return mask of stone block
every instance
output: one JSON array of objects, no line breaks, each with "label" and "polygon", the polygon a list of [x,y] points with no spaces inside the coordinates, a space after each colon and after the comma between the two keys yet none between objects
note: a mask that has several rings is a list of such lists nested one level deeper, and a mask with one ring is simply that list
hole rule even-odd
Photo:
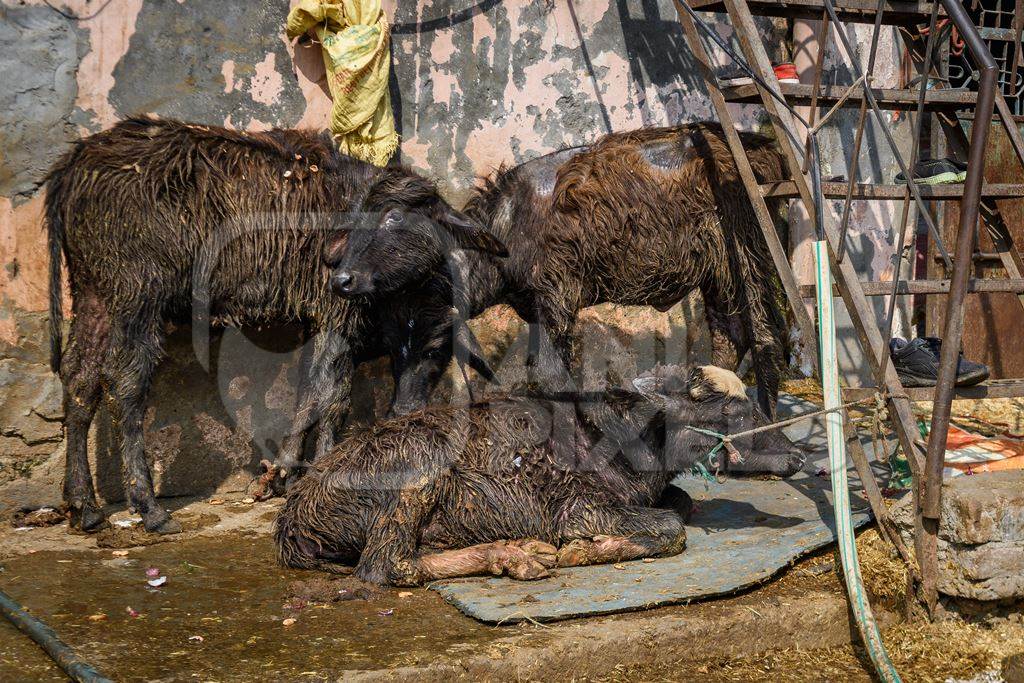
[{"label": "stone block", "polygon": [[0,464],[5,469],[15,466],[17,461],[27,460],[51,453],[62,438],[62,391],[60,381],[46,365],[24,363],[16,359],[6,358],[0,361]]},{"label": "stone block", "polygon": [[[1024,598],[1024,502],[1024,471],[1005,471],[958,477],[944,482],[938,549],[940,592],[955,597],[986,601]],[[906,542],[912,543],[913,527],[912,497],[908,497],[892,510]]]}]

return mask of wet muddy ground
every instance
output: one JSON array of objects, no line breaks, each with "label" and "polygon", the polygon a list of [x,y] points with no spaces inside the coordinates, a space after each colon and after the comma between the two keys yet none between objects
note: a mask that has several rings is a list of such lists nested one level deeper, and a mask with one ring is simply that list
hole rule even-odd
[{"label": "wet muddy ground", "polygon": [[[178,536],[155,538],[125,526],[95,536],[71,535],[65,525],[17,530],[7,523],[0,529],[0,587],[48,624],[85,659],[116,681],[319,681],[381,677],[396,680],[710,680],[823,680],[868,680],[862,654],[849,646],[851,626],[831,550],[804,560],[771,583],[733,598],[609,617],[575,620],[548,625],[486,626],[464,616],[427,589],[369,591],[349,578],[284,569],[276,565],[269,531],[279,502],[250,504],[237,501],[177,501],[175,515],[189,531]],[[36,645],[0,619],[0,681],[61,681],[65,678]],[[989,639],[996,643],[973,659],[932,665],[918,680],[943,680],[946,673],[984,670],[1010,637],[1024,644],[1024,627]],[[920,656],[897,640],[893,644],[919,661]],[[891,613],[882,615],[885,624],[897,621]],[[114,516],[115,522],[129,517],[123,511]],[[157,588],[147,582],[167,577]]]},{"label": "wet muddy ground", "polygon": [[[152,537],[134,527],[117,526],[93,536],[70,534],[66,525],[16,529],[7,523],[0,531],[0,587],[51,627],[87,661],[114,680],[209,681],[294,680],[312,681],[335,680],[349,672],[407,670],[479,657],[496,661],[521,647],[543,647],[564,635],[571,639],[580,637],[573,624],[600,624],[600,636],[640,628],[632,615],[549,625],[490,627],[466,617],[427,589],[367,590],[352,579],[281,568],[275,562],[270,530],[278,502],[245,504],[235,501],[197,501],[174,512],[189,532],[175,537]],[[36,645],[0,619],[0,680],[61,681],[65,678]],[[642,615],[697,613],[699,606],[659,609]],[[166,577],[164,584],[152,588],[148,581]],[[113,516],[114,522],[130,519],[124,511]],[[617,652],[607,654],[614,663]]]},{"label": "wet muddy ground", "polygon": [[[128,549],[30,550],[3,561],[0,585],[96,667],[116,680],[254,680],[266,677],[289,680],[331,680],[344,670],[407,665],[451,649],[472,648],[503,635],[460,615],[433,592],[385,590],[372,599],[341,600],[322,605],[323,591],[305,594],[294,585],[321,576],[278,567],[265,519],[253,530],[231,530],[222,534],[210,524],[202,535]],[[65,680],[39,649],[5,621],[0,624],[0,680]],[[32,546],[47,546],[46,540],[67,533],[66,526],[13,532]],[[165,578],[166,582],[155,588],[149,585],[151,569]],[[74,545],[86,545],[97,538],[72,537]]]}]

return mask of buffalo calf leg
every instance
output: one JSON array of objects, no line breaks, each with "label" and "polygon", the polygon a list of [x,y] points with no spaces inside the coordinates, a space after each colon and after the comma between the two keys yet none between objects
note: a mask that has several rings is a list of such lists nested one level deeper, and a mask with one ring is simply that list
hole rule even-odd
[{"label": "buffalo calf leg", "polygon": [[748,278],[745,284],[748,303],[749,327],[752,339],[752,366],[756,376],[758,404],[763,414],[770,420],[774,420],[776,416],[776,407],[782,373],[786,362],[783,351],[783,345],[786,332],[785,322],[779,315],[777,306],[771,298],[774,288],[756,287],[757,278]]},{"label": "buffalo calf leg", "polygon": [[313,388],[318,402],[320,414],[314,460],[321,458],[333,449],[338,435],[341,431],[350,410],[353,361],[349,345],[338,332],[338,337],[320,359],[327,373],[317,375]]},{"label": "buffalo calf leg", "polygon": [[[64,389],[63,402],[66,437],[66,454],[63,496],[71,515],[71,527],[83,531],[95,531],[105,524],[105,517],[96,500],[93,482],[89,466],[87,446],[89,429],[98,404],[100,393],[100,370],[107,352],[109,328],[105,313],[84,304],[77,312],[70,331],[67,350],[63,358],[60,372]],[[96,303],[94,299],[85,295],[80,300],[87,303]]]},{"label": "buffalo calf leg", "polygon": [[160,346],[160,339],[154,334],[122,338],[113,351],[107,382],[115,428],[118,434],[123,464],[123,473],[127,499],[131,508],[140,513],[147,531],[165,534],[181,532],[181,527],[156,500],[149,466],[145,456],[143,432],[143,421],[145,402]]},{"label": "buffalo calf leg", "polygon": [[507,576],[521,580],[531,580],[549,576],[548,570],[555,565],[557,549],[553,546],[537,540],[517,540],[481,544],[461,549],[422,555],[412,563],[413,575],[409,577],[415,583],[466,576],[481,575]]},{"label": "buffalo calf leg", "polygon": [[404,415],[422,408],[427,404],[431,391],[451,361],[450,344],[445,344],[447,351],[429,350],[412,358],[403,358],[401,353],[393,353],[392,371],[395,385],[395,394],[389,412],[389,416]]},{"label": "buffalo calf leg", "polygon": [[776,408],[783,364],[782,355],[776,340],[766,341],[760,339],[755,342],[753,354],[753,366],[756,376],[758,405],[763,414],[771,420],[776,419]]},{"label": "buffalo calf leg", "polygon": [[268,471],[259,480],[259,485],[253,492],[254,498],[261,499],[283,494],[302,468],[302,452],[307,434],[313,427],[317,426],[317,438],[314,459],[333,449],[336,434],[340,431],[348,411],[351,389],[352,359],[348,341],[342,333],[331,330],[320,330],[304,346],[301,362],[301,377],[298,391],[299,401],[289,434],[285,437],[274,463],[263,462]]},{"label": "buffalo calf leg", "polygon": [[728,302],[722,299],[713,285],[709,284],[701,288],[704,300],[705,316],[712,343],[712,365],[736,371],[750,347],[749,332],[742,315],[724,312],[728,310]]},{"label": "buffalo calf leg", "polygon": [[341,431],[350,407],[353,361],[347,337],[339,331],[325,330],[319,333],[314,342],[313,364],[310,370],[308,392],[315,411],[311,423],[317,424],[317,439],[313,457],[314,461],[329,452],[334,446],[337,436]]},{"label": "buffalo calf leg", "polygon": [[683,521],[679,514],[672,510],[627,506],[611,508],[591,508],[575,512],[569,519],[563,532],[563,543],[558,551],[557,562],[559,567],[577,566],[624,561],[649,557],[668,556],[677,554],[685,548],[686,535]]},{"label": "buffalo calf leg", "polygon": [[[508,575],[513,578],[525,580],[547,576],[547,570],[556,564],[556,547],[537,540],[501,541],[434,553],[420,553],[418,545],[425,519],[437,502],[434,486],[429,483],[425,486],[403,489],[392,512],[376,519],[367,533],[367,539],[355,572],[356,577],[373,583],[412,586],[439,579],[476,575]],[[436,480],[436,475],[427,474],[427,478]]]},{"label": "buffalo calf leg", "polygon": [[286,483],[299,467],[306,436],[315,420],[314,396],[310,388],[313,383],[312,376],[315,371],[318,359],[318,345],[324,342],[320,339],[327,333],[314,335],[312,340],[308,339],[309,329],[303,335],[304,342],[300,356],[299,367],[300,373],[297,391],[298,401],[290,430],[283,440],[273,463],[265,460],[260,463],[268,470],[258,480],[258,487],[253,492],[253,497],[260,501],[285,493]]},{"label": "buffalo calf leg", "polygon": [[668,485],[656,504],[657,508],[664,509],[673,510],[680,516],[684,523],[689,521],[694,509],[694,503],[690,495],[684,490],[673,485]]}]

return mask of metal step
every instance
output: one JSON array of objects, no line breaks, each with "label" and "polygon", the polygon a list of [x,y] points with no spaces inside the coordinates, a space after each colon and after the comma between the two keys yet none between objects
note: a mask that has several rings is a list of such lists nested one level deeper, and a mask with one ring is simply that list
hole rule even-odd
[{"label": "metal step", "polygon": [[[934,89],[926,91],[925,106],[927,110],[957,110],[973,108],[977,101],[978,92],[956,89]],[[871,88],[880,109],[900,110],[916,109],[919,95],[919,89],[891,89]],[[726,102],[755,104],[763,102],[757,89],[753,83],[721,88]],[[814,85],[798,83],[779,83],[781,91],[791,105],[810,106]],[[849,86],[835,85],[826,85],[821,87],[817,102],[819,107],[831,107],[849,90]],[[859,106],[863,88],[859,86],[852,89],[843,106],[854,107]]]},{"label": "metal step", "polygon": [[[821,19],[824,11],[824,4],[819,0],[748,0],[747,4],[753,15],[808,19]],[[884,4],[882,23],[889,25],[907,25],[927,22],[934,3],[897,0],[890,0]],[[834,5],[838,17],[842,22],[861,23],[874,23],[877,6],[877,0],[838,0]],[[692,0],[688,3],[694,10],[725,13],[726,9],[723,0]],[[944,9],[940,7],[940,16],[945,14]]]},{"label": "metal step", "polygon": [[[968,293],[991,293],[995,292],[1024,293],[1024,279],[973,279],[968,282]],[[918,294],[947,294],[950,290],[950,279],[941,280],[919,280],[901,281],[898,286],[897,293],[901,295]],[[892,281],[861,281],[861,286],[865,296],[886,296],[891,295],[893,285]],[[812,299],[816,294],[814,285],[800,285],[801,296]],[[840,296],[838,288],[833,285],[833,296]]]},{"label": "metal step", "polygon": [[[998,379],[988,381],[969,387],[958,387],[955,391],[955,398],[962,399],[1011,398],[1024,397],[1024,379]],[[929,402],[933,400],[935,387],[921,388],[908,388],[903,388],[912,401]],[[843,389],[844,400],[853,401],[869,398],[874,395],[875,387],[865,388],[847,388]]]},{"label": "metal step", "polygon": [[[860,200],[885,200],[902,199],[906,190],[906,184],[884,184],[856,183],[854,187],[852,198]],[[953,201],[963,198],[964,184],[943,184],[941,185],[917,185],[923,199],[941,201]],[[1024,184],[989,183],[983,186],[982,197],[998,199],[1024,198]],[[799,196],[795,183],[791,181],[761,184],[762,194],[767,198],[794,198]],[[822,192],[826,197],[841,199],[846,198],[847,182],[822,182]]]}]

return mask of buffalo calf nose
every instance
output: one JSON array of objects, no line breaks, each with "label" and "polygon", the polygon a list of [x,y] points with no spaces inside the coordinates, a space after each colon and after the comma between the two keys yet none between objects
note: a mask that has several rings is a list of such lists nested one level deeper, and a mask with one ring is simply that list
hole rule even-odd
[{"label": "buffalo calf nose", "polygon": [[352,288],[353,276],[347,272],[342,272],[332,276],[331,286],[334,291],[339,294],[344,294],[350,292]]}]

